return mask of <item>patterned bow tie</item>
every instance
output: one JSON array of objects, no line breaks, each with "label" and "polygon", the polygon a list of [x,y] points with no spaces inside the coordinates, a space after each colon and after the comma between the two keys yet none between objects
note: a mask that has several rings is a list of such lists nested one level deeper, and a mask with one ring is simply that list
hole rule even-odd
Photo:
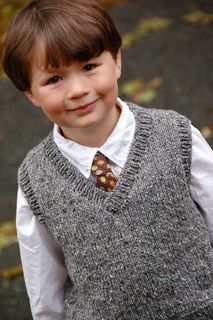
[{"label": "patterned bow tie", "polygon": [[92,173],[96,178],[96,186],[101,189],[108,192],[112,192],[112,191],[115,186],[117,181],[117,177],[112,172],[110,163],[108,158],[104,156],[101,152],[97,152],[94,158],[91,169]]}]

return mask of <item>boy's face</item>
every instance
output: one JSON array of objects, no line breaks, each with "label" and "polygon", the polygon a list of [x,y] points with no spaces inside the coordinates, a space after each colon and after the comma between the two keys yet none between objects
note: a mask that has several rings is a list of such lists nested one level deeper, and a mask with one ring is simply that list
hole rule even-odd
[{"label": "boy's face", "polygon": [[31,91],[26,93],[27,97],[38,107],[41,107],[48,118],[54,123],[59,125],[65,137],[72,139],[76,132],[82,133],[86,128],[88,133],[90,129],[94,131],[94,128],[98,129],[105,125],[110,126],[110,122],[115,124],[115,117],[117,116],[116,103],[118,92],[117,80],[120,76],[121,68],[121,58],[119,52],[115,60],[110,53],[105,50],[101,55],[86,62],[74,62],[67,66],[62,66],[56,69],[51,68],[43,69],[43,63],[42,54],[37,54],[31,69]]}]

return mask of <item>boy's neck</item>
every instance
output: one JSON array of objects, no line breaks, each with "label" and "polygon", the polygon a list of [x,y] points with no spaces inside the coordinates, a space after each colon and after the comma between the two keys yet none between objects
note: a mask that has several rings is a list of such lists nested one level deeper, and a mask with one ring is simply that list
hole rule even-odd
[{"label": "boy's neck", "polygon": [[79,144],[89,147],[101,147],[107,140],[111,134],[117,123],[119,119],[121,111],[120,107],[116,105],[115,109],[111,111],[115,113],[113,117],[109,117],[103,122],[105,123],[101,122],[96,126],[92,126],[87,128],[60,128],[61,132],[61,133],[66,139],[74,141]]}]

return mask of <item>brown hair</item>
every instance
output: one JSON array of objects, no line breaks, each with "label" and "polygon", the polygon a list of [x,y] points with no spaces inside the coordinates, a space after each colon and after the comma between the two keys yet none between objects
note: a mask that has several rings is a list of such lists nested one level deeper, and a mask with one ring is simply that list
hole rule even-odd
[{"label": "brown hair", "polygon": [[19,11],[14,18],[4,44],[2,59],[5,72],[19,90],[26,91],[30,89],[30,67],[34,57],[35,51],[38,47],[40,40],[44,46],[45,54],[45,69],[49,65],[56,68],[63,64],[67,64],[74,60],[86,61],[93,57],[99,56],[105,50],[109,51],[115,59],[121,45],[121,38],[110,16],[93,0],[35,0]]}]

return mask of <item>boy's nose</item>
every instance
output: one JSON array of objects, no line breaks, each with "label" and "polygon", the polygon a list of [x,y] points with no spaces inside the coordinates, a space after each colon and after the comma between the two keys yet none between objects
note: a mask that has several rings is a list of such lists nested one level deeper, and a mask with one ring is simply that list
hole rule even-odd
[{"label": "boy's nose", "polygon": [[67,98],[70,99],[75,99],[85,95],[88,94],[89,90],[89,87],[87,81],[86,82],[84,78],[80,76],[78,77],[72,77],[68,83],[67,86]]}]

